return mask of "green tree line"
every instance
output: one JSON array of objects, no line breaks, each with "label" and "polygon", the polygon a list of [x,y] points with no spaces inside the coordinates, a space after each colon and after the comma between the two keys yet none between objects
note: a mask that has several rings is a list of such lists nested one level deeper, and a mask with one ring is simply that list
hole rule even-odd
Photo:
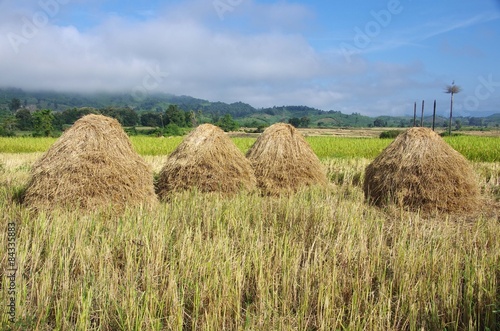
[{"label": "green tree line", "polygon": [[[0,135],[5,136],[14,135],[14,131],[25,131],[32,132],[32,136],[49,136],[58,131],[62,131],[71,125],[80,118],[89,114],[100,114],[117,119],[123,127],[132,127],[141,126],[154,128],[157,134],[162,134],[165,129],[172,135],[183,134],[179,128],[188,128],[196,126],[202,119],[202,111],[196,112],[192,110],[187,111],[183,110],[176,105],[170,105],[164,110],[158,107],[155,111],[137,113],[134,109],[127,107],[107,107],[98,109],[90,107],[76,108],[72,108],[58,112],[47,109],[32,111],[26,108],[21,108],[20,100],[13,99],[11,103],[10,111],[4,110],[0,115]],[[226,131],[235,130],[239,127],[238,123],[234,121],[231,115],[227,114],[213,122],[222,128]]]}]

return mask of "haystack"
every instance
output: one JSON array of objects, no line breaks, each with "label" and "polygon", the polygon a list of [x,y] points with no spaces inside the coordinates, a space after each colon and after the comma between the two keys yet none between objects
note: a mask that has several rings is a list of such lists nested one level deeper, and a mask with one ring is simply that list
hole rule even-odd
[{"label": "haystack", "polygon": [[249,162],[243,154],[221,129],[211,124],[202,124],[190,133],[168,158],[159,175],[157,186],[157,192],[161,199],[165,199],[172,192],[196,188],[202,192],[218,192],[228,194],[235,193],[243,189],[248,190],[254,190],[256,183],[255,176]]},{"label": "haystack", "polygon": [[326,171],[313,151],[300,133],[292,125],[281,123],[277,123],[266,129],[247,153],[247,157],[251,162],[257,178],[257,184],[264,195],[277,195],[288,192],[295,192],[301,187],[314,185],[323,186],[327,186],[328,181],[326,175]]},{"label": "haystack", "polygon": [[152,171],[134,150],[127,136],[117,120],[100,115],[87,115],[74,123],[35,164],[31,171],[31,177],[26,189],[24,197],[24,203],[36,209],[49,209],[56,206],[86,209],[94,209],[112,205],[115,210],[122,210],[125,206],[146,205],[153,205],[157,200],[154,190]]},{"label": "haystack", "polygon": [[392,203],[407,207],[411,210],[454,212],[472,211],[478,207],[479,189],[474,172],[466,159],[446,143],[438,134],[427,128],[411,128],[397,137],[366,169],[365,174],[364,189],[365,197],[372,203],[380,206]]}]

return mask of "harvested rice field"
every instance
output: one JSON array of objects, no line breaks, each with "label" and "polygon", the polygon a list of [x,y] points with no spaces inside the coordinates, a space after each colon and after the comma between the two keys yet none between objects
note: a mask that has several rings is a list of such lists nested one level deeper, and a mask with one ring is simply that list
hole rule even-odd
[{"label": "harvested rice field", "polygon": [[[258,190],[242,191],[229,195],[192,189],[176,192],[151,207],[131,206],[116,214],[112,204],[95,209],[59,208],[52,210],[33,210],[20,202],[36,164],[54,143],[56,139],[0,138],[0,303],[0,330],[11,330],[496,330],[500,329],[500,152],[499,137],[454,137],[443,140],[468,160],[482,200],[474,213],[425,213],[396,204],[377,206],[367,203],[363,186],[366,168],[393,140],[373,138],[346,138],[327,136],[305,137],[326,172],[328,187],[305,186],[292,193],[275,196],[262,195]],[[169,156],[185,138],[164,138],[130,137],[131,142],[157,182]],[[243,155],[252,147],[257,138],[231,138]]]}]

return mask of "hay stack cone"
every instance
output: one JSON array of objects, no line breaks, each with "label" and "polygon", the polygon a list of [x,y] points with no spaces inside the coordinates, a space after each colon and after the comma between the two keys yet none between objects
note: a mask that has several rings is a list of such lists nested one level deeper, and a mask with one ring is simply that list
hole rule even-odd
[{"label": "hay stack cone", "polygon": [[427,128],[411,128],[397,137],[366,169],[365,174],[364,189],[365,197],[372,203],[380,206],[392,203],[407,207],[411,210],[421,210],[425,212],[439,211],[448,213],[473,211],[477,208],[480,195],[474,172],[466,159],[446,143],[438,134]]},{"label": "hay stack cone", "polygon": [[281,123],[276,123],[265,130],[247,153],[247,157],[251,162],[257,178],[257,184],[264,195],[278,195],[282,193],[296,192],[300,187],[315,185],[326,187],[328,183],[325,170],[318,158],[300,133],[292,125]]},{"label": "hay stack cone", "polygon": [[35,164],[31,171],[31,177],[26,189],[24,197],[24,203],[36,209],[50,209],[57,206],[86,209],[91,210],[112,205],[115,210],[122,210],[125,206],[148,205],[154,204],[157,200],[154,189],[152,172],[148,166],[133,149],[128,137],[117,120],[100,115],[88,115],[75,122],[73,126],[65,132]]},{"label": "hay stack cone", "polygon": [[157,186],[157,192],[161,199],[166,199],[170,193],[195,188],[203,192],[217,192],[231,194],[244,190],[255,190],[256,181],[254,173],[248,161],[243,154],[221,129],[211,124],[202,124],[190,133],[168,158],[159,175]]}]

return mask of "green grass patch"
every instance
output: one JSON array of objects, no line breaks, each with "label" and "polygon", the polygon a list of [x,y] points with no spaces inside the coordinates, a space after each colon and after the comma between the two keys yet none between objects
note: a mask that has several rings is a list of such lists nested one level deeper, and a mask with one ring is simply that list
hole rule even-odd
[{"label": "green grass patch", "polygon": [[500,138],[494,137],[483,137],[469,136],[463,135],[465,136],[453,136],[444,138],[446,142],[468,159],[472,161],[483,162],[500,162]]},{"label": "green grass patch", "polygon": [[0,153],[24,153],[43,152],[49,149],[51,145],[55,142],[57,138],[33,137],[0,137]]},{"label": "green grass patch", "polygon": [[[305,138],[320,159],[335,158],[363,158],[372,159],[379,155],[394,139],[363,138],[356,138],[314,136]],[[500,138],[469,136],[462,136],[444,137],[445,141],[471,161],[486,162],[500,162]],[[173,137],[163,138],[144,136],[131,136],[131,141],[137,152],[142,155],[168,155],[181,143],[184,137]],[[2,137],[0,141],[0,153],[21,153],[44,152],[55,142],[56,138],[10,137]],[[244,154],[255,142],[255,138],[239,138],[231,138]]]},{"label": "green grass patch", "polygon": [[139,154],[144,155],[167,155],[173,152],[177,146],[181,143],[184,137],[180,136],[172,137],[160,137],[138,136],[130,137],[132,143],[135,149]]},{"label": "green grass patch", "polygon": [[374,158],[386,147],[387,147],[392,140],[385,139],[365,138],[354,138],[332,137],[317,137],[315,136],[306,138],[313,150],[320,159],[333,158],[351,158],[355,157],[364,158]]}]

